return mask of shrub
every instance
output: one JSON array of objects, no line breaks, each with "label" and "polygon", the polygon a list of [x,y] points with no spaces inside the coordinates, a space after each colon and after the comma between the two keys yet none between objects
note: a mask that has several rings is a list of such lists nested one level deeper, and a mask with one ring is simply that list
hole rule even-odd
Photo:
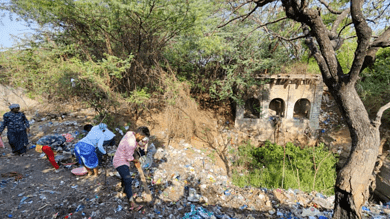
[{"label": "shrub", "polygon": [[302,149],[288,142],[285,146],[278,145],[267,142],[263,147],[255,147],[249,142],[239,147],[239,159],[233,164],[236,166],[232,176],[234,184],[241,187],[249,185],[257,187],[276,188],[282,188],[286,189],[290,188],[297,189],[307,192],[314,190],[326,194],[334,194],[333,188],[336,180],[336,171],[335,167],[337,162],[337,157],[330,152],[324,149],[323,143],[316,147],[307,147]]}]

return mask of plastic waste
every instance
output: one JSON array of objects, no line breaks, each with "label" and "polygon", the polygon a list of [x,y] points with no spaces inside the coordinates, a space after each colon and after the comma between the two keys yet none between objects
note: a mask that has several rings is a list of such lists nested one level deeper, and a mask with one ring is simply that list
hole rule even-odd
[{"label": "plastic waste", "polygon": [[208,210],[201,207],[196,208],[195,205],[191,205],[191,211],[186,213],[185,214],[183,218],[184,219],[216,219],[217,217],[219,218],[226,219],[230,219],[230,217],[226,217],[226,215],[222,216],[219,216],[215,217],[213,212],[208,211]]},{"label": "plastic waste", "polygon": [[326,197],[320,193],[316,193],[316,197],[325,199]]},{"label": "plastic waste", "polygon": [[115,211],[118,212],[122,210],[124,208],[120,205],[119,204]]},{"label": "plastic waste", "polygon": [[71,83],[72,87],[75,87],[76,86],[75,81],[75,79],[73,78],[71,78]]},{"label": "plastic waste", "polygon": [[116,128],[114,129],[118,132],[123,136],[124,135],[122,130],[118,128]]},{"label": "plastic waste", "polygon": [[31,197],[32,196],[24,196],[19,203],[18,208],[19,210],[21,208],[22,204],[25,204],[25,201]]},{"label": "plastic waste", "polygon": [[84,205],[80,205],[76,208],[76,212],[78,212],[84,209],[86,207]]},{"label": "plastic waste", "polygon": [[316,216],[320,214],[321,212],[315,208],[313,207],[309,207],[311,208],[303,209],[302,211],[302,215],[300,215],[304,217],[308,216],[306,217],[311,216]]},{"label": "plastic waste", "polygon": [[[249,206],[246,205],[244,205],[239,208],[242,210],[243,210],[247,208]],[[283,214],[282,213],[282,215],[283,215]]]},{"label": "plastic waste", "polygon": [[195,189],[193,188],[189,188],[189,197],[187,199],[188,201],[195,202],[199,202],[201,196],[198,194],[197,194]]},{"label": "plastic waste", "polygon": [[150,168],[153,161],[152,159],[146,156],[143,156],[139,158],[140,164],[141,162],[141,166],[143,169],[147,169]]},{"label": "plastic waste", "polygon": [[326,200],[327,199],[316,197],[311,201],[322,208],[329,209],[327,210],[332,209],[333,209],[333,207],[332,203],[330,203]]}]

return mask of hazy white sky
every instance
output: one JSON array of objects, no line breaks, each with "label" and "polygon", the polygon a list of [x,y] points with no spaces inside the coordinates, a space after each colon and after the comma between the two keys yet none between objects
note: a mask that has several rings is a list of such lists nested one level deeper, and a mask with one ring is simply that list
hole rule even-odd
[{"label": "hazy white sky", "polygon": [[[19,36],[19,37],[23,36],[23,34],[33,33],[35,31],[30,27],[28,27],[26,22],[24,21],[16,21],[17,16],[15,15],[17,14],[12,14],[12,21],[10,18],[10,13],[6,11],[1,11],[0,9],[0,48],[8,48],[13,46],[15,42],[14,41],[11,36],[12,35]],[[1,16],[4,15],[5,13],[5,16]]]}]

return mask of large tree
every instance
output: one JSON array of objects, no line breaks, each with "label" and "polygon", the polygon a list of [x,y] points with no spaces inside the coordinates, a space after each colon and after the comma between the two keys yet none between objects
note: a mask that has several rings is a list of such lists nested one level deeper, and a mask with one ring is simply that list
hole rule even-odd
[{"label": "large tree", "polygon": [[[338,172],[335,188],[335,195],[334,218],[361,218],[361,211],[362,207],[368,199],[371,185],[375,184],[375,177],[373,173],[380,143],[380,134],[379,129],[383,112],[390,107],[390,102],[379,109],[376,118],[370,119],[368,114],[355,88],[355,84],[363,70],[375,62],[377,50],[390,46],[390,30],[384,22],[384,25],[379,22],[382,18],[387,21],[389,2],[385,0],[381,1],[358,0],[325,2],[325,0],[312,1],[308,0],[255,0],[248,1],[236,2],[232,4],[234,8],[233,12],[247,4],[252,4],[252,10],[246,15],[234,14],[235,18],[242,17],[246,18],[257,10],[268,10],[278,8],[282,10],[270,10],[276,15],[272,21],[269,17],[263,20],[263,26],[287,19],[296,21],[302,25],[301,33],[286,40],[302,38],[317,62],[321,72],[324,82],[329,89],[349,127],[352,143],[352,147],[347,162]],[[355,39],[357,44],[352,62],[347,72],[341,66],[337,56],[337,51],[342,45],[346,38]],[[378,37],[372,35],[373,29],[379,33]],[[275,37],[286,38],[277,34],[273,33]],[[344,34],[349,29],[349,36]]]}]

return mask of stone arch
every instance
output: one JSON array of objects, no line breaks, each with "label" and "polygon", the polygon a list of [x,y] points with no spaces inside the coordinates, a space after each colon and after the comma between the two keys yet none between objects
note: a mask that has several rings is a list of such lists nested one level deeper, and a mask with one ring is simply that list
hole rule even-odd
[{"label": "stone arch", "polygon": [[269,105],[269,115],[272,116],[276,116],[285,117],[285,108],[286,110],[285,101],[283,99],[279,98],[276,98],[272,100]]},{"label": "stone arch", "polygon": [[250,98],[246,100],[245,103],[244,118],[249,118],[256,119],[260,118],[260,100],[255,98]]},{"label": "stone arch", "polygon": [[309,119],[310,114],[311,104],[309,100],[304,98],[297,100],[294,106],[293,117],[294,118],[304,118]]}]

